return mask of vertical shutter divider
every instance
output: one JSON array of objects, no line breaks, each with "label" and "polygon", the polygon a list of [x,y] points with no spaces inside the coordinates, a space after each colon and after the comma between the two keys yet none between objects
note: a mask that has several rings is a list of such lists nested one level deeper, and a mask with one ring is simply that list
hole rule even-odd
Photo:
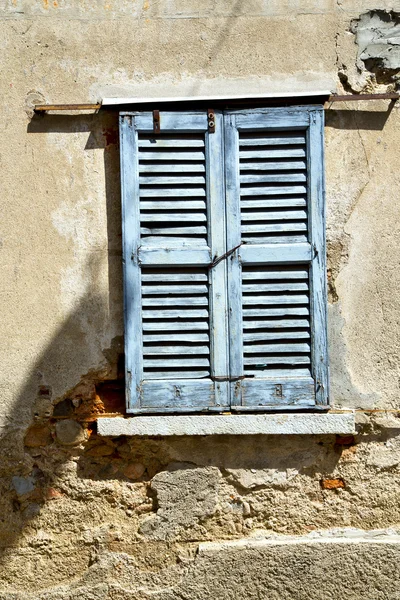
[{"label": "vertical shutter divider", "polygon": [[[223,117],[221,111],[215,111],[215,131],[206,133],[207,146],[206,151],[207,175],[208,179],[207,196],[209,219],[209,243],[211,250],[212,258],[222,256],[226,251],[226,226],[224,172],[223,123]],[[210,332],[211,354],[211,376],[225,378],[229,373],[228,340],[227,269],[226,260],[223,260],[209,270],[210,294]],[[227,381],[215,381],[215,406],[229,406],[229,385]]]},{"label": "vertical shutter divider", "polygon": [[308,145],[309,199],[310,241],[312,245],[314,257],[311,263],[311,272],[310,283],[311,287],[312,359],[313,376],[315,380],[316,405],[328,405],[329,371],[328,367],[326,297],[327,299],[326,280],[326,252],[324,175],[323,144],[324,112],[322,108],[316,109],[310,113],[310,124],[308,134]]},{"label": "vertical shutter divider", "polygon": [[[241,243],[240,195],[239,168],[239,154],[238,133],[235,122],[235,116],[228,114],[224,116],[225,142],[225,164],[226,196],[227,230],[227,249],[233,248]],[[242,321],[242,306],[240,248],[227,258],[228,279],[229,319],[229,341],[230,377],[239,377],[243,375],[243,344]],[[242,401],[242,394],[240,381],[231,383],[231,406],[240,406]]]},{"label": "vertical shutter divider", "polygon": [[209,269],[212,259],[226,253],[223,160],[223,140],[222,113],[216,113],[217,125],[215,133],[208,133],[207,111],[160,113],[161,133],[154,137],[151,113],[127,114],[121,118],[122,196],[123,204],[126,356],[127,394],[127,412],[139,414],[197,412],[219,412],[229,407],[227,374],[228,366],[226,270],[226,260]]},{"label": "vertical shutter divider", "polygon": [[131,409],[140,406],[140,385],[143,369],[142,346],[141,276],[141,270],[138,259],[138,248],[140,244],[139,178],[137,151],[138,137],[134,127],[133,116],[123,115],[120,118],[121,168],[122,220],[123,252],[124,298],[125,347],[126,392],[127,408]]}]

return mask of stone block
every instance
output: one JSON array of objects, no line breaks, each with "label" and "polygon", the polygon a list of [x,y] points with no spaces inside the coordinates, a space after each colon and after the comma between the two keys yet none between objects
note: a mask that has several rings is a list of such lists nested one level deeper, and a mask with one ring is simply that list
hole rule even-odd
[{"label": "stone block", "polygon": [[195,468],[184,463],[170,464],[169,470],[158,473],[151,482],[151,490],[156,495],[157,503],[157,514],[144,521],[141,527],[141,532],[150,538],[166,540],[176,538],[181,536],[185,537],[186,532],[190,537],[190,530],[198,525],[201,521],[214,514],[217,506],[220,472],[216,467]]},{"label": "stone block", "polygon": [[68,419],[57,422],[56,427],[56,432],[57,440],[60,444],[65,445],[76,445],[81,443],[86,440],[86,436],[85,431],[81,425],[77,422],[73,420]]}]

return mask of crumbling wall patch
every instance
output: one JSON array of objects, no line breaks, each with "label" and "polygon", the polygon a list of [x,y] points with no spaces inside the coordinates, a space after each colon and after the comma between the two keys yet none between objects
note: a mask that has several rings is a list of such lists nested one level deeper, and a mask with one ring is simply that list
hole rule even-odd
[{"label": "crumbling wall patch", "polygon": [[357,65],[361,72],[364,69],[374,74],[377,83],[388,84],[398,82],[400,75],[400,13],[389,10],[371,10],[363,14],[351,24],[351,31],[355,34],[358,47]]}]

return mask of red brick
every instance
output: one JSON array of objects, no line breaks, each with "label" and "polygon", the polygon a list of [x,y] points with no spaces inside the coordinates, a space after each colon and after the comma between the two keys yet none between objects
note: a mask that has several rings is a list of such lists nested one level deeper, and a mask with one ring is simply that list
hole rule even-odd
[{"label": "red brick", "polygon": [[52,443],[53,440],[50,429],[47,424],[34,424],[28,428],[26,433],[24,442],[26,447],[38,447],[45,446]]},{"label": "red brick", "polygon": [[343,479],[339,478],[336,478],[332,479],[325,479],[321,480],[321,487],[324,489],[333,489],[344,488],[345,486]]}]

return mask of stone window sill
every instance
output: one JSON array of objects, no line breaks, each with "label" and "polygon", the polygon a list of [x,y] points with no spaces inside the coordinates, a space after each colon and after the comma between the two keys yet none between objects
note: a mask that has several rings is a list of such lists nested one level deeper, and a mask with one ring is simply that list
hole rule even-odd
[{"label": "stone window sill", "polygon": [[273,435],[277,434],[292,435],[353,434],[355,430],[355,419],[353,411],[318,414],[304,414],[224,415],[176,415],[154,416],[138,416],[126,418],[99,418],[98,423],[98,434],[104,436],[118,436],[122,435],[133,436],[167,436],[220,435]]}]

